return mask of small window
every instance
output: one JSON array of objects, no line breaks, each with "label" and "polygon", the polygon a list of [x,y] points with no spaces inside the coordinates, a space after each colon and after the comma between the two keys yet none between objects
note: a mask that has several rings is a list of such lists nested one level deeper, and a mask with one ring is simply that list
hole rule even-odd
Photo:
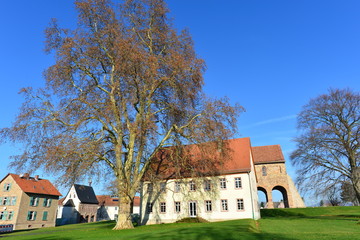
[{"label": "small window", "polygon": [[220,178],[220,188],[222,189],[226,189],[226,179],[224,178]]},{"label": "small window", "polygon": [[237,199],[237,210],[244,210],[244,200],[242,199]]},{"label": "small window", "polygon": [[147,186],[147,192],[150,193],[153,191],[153,184],[152,183],[148,183]]},{"label": "small window", "polygon": [[166,182],[161,182],[160,185],[160,190],[161,192],[165,192],[166,190]]},{"label": "small window", "polygon": [[236,177],[235,180],[235,188],[238,189],[242,188],[242,184],[241,177]]},{"label": "small window", "polygon": [[210,200],[206,200],[205,203],[205,211],[208,212],[212,212],[212,201]]},{"label": "small window", "polygon": [[194,181],[190,181],[189,183],[190,189],[190,191],[196,191],[196,186]]},{"label": "small window", "polygon": [[262,168],[262,174],[263,176],[267,176],[267,169],[264,165]]},{"label": "small window", "polygon": [[8,218],[8,220],[12,220],[14,215],[14,212],[13,211],[9,211]]},{"label": "small window", "polygon": [[28,211],[27,221],[28,219],[28,221],[32,221],[36,220],[36,216],[37,212],[35,211]]},{"label": "small window", "polygon": [[160,205],[160,213],[166,213],[166,203],[165,202],[161,202]]},{"label": "small window", "polygon": [[147,213],[152,213],[153,209],[153,204],[151,203],[147,203]]},{"label": "small window", "polygon": [[222,211],[228,211],[228,203],[227,199],[222,199],[221,202],[221,207]]},{"label": "small window", "polygon": [[43,218],[42,219],[43,221],[47,221],[48,213],[49,212],[45,211],[43,213]]},{"label": "small window", "polygon": [[11,205],[14,206],[16,205],[16,201],[17,197],[15,196],[13,197],[12,197],[11,201]]},{"label": "small window", "polygon": [[174,188],[174,192],[180,192],[180,185],[181,187],[180,182],[175,182]]},{"label": "small window", "polygon": [[211,189],[211,181],[209,180],[205,180],[204,183],[204,190],[206,191],[210,191]]},{"label": "small window", "polygon": [[175,211],[176,213],[180,213],[181,211],[181,203],[179,202],[175,202]]},{"label": "small window", "polygon": [[40,197],[30,197],[30,206],[38,206],[39,198]]},{"label": "small window", "polygon": [[6,191],[10,191],[11,187],[11,183],[8,183],[4,185],[4,189],[2,190]]},{"label": "small window", "polygon": [[7,211],[0,211],[0,220],[6,220],[7,216]]},{"label": "small window", "polygon": [[48,198],[44,198],[43,206],[46,207],[50,207],[51,205],[52,199]]},{"label": "small window", "polygon": [[1,204],[4,205],[9,205],[9,197],[4,197],[2,200]]}]

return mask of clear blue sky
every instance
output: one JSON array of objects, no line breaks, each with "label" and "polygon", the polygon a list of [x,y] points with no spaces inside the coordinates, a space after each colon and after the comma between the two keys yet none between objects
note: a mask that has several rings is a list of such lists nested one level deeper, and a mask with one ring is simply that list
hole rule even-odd
[{"label": "clear blue sky", "polygon": [[[193,38],[198,55],[205,59],[208,68],[205,75],[206,91],[209,95],[221,97],[226,95],[234,102],[238,102],[246,108],[246,112],[239,118],[239,137],[250,137],[253,146],[281,144],[287,163],[288,172],[295,179],[295,173],[289,162],[289,154],[295,147],[291,140],[297,134],[296,125],[296,116],[309,99],[326,92],[330,88],[350,88],[360,91],[360,1],[306,0],[299,1],[279,0],[270,1],[266,0],[167,0],[176,29],[188,28]],[[44,30],[52,18],[57,18],[62,27],[73,27],[77,20],[72,0],[15,0],[2,2],[0,9],[0,77],[1,81],[0,94],[0,128],[9,126],[18,112],[23,99],[18,93],[19,89],[26,86],[38,87],[43,85],[42,71],[54,62],[53,57],[44,53]],[[19,151],[20,146],[7,145],[0,145],[0,178],[13,171],[7,168],[9,156]],[[99,194],[102,188],[98,186]]]}]

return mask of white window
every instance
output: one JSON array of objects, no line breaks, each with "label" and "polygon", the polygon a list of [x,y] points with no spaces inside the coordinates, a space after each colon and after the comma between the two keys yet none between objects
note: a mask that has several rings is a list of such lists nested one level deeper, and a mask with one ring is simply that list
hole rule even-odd
[{"label": "white window", "polygon": [[235,188],[238,189],[242,188],[242,184],[241,177],[236,177],[235,180]]},{"label": "white window", "polygon": [[244,210],[244,203],[243,199],[237,199],[237,210]]},{"label": "white window", "polygon": [[180,213],[181,209],[181,203],[179,202],[175,202],[175,211],[176,213]]},{"label": "white window", "polygon": [[153,204],[151,203],[147,203],[147,213],[152,213],[153,209]]},{"label": "white window", "polygon": [[190,187],[190,191],[196,191],[196,186],[194,181],[190,181],[189,183]]},{"label": "white window", "polygon": [[180,182],[175,182],[174,188],[174,192],[180,192]]},{"label": "white window", "polygon": [[207,212],[211,212],[212,210],[212,201],[210,200],[206,200],[205,203],[205,211]]},{"label": "white window", "polygon": [[221,207],[222,211],[228,211],[228,203],[227,199],[222,199],[221,202]]},{"label": "white window", "polygon": [[227,179],[223,178],[218,179],[220,180],[220,188],[222,189],[226,189],[226,180]]},{"label": "white window", "polygon": [[204,190],[206,191],[210,191],[211,189],[211,181],[209,180],[205,180],[204,183]]},{"label": "white window", "polygon": [[160,213],[166,213],[166,203],[165,202],[161,202],[160,205]]}]

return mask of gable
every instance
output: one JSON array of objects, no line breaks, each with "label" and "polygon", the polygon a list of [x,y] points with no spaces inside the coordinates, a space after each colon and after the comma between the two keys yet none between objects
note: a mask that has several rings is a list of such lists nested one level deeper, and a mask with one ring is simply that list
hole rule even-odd
[{"label": "gable", "polygon": [[1,182],[7,178],[9,176],[13,178],[13,179],[23,192],[28,193],[39,194],[57,196],[61,196],[61,194],[52,184],[49,180],[38,178],[31,177],[27,174],[23,176],[10,173],[1,181]]}]

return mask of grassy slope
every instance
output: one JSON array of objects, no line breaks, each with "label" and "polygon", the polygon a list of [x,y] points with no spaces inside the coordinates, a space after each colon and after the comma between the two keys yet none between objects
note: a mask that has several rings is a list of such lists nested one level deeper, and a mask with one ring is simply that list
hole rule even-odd
[{"label": "grassy slope", "polygon": [[65,240],[75,239],[77,240],[104,239],[132,239],[136,240],[145,239],[153,240],[158,239],[165,240],[169,239],[208,240],[215,240],[225,239],[229,240],[242,239],[256,239],[260,240],[277,239],[281,240],[306,239],[360,239],[360,227],[357,223],[360,218],[360,207],[337,207],[335,208],[319,208],[291,209],[281,210],[279,209],[262,211],[263,218],[259,221],[247,220],[240,220],[212,223],[185,223],[145,226],[138,227],[131,230],[113,231],[110,229],[114,226],[114,222],[102,222],[87,224],[78,224],[52,228],[47,228],[29,231],[21,231],[3,235],[5,240],[10,239],[21,239]]}]

